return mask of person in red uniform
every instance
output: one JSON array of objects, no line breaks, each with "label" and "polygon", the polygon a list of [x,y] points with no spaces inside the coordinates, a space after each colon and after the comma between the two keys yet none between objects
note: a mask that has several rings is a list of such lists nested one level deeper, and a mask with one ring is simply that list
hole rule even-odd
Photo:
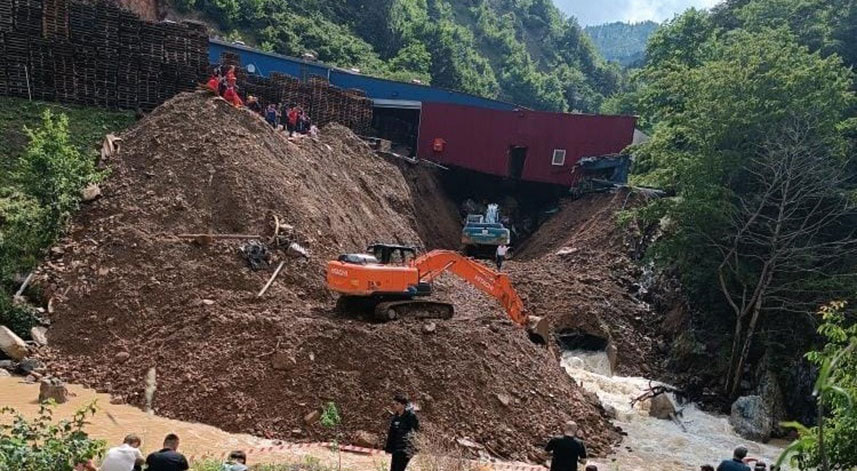
[{"label": "person in red uniform", "polygon": [[216,94],[219,94],[219,89],[220,79],[216,74],[212,73],[212,74],[208,80],[206,85],[208,89],[209,89]]},{"label": "person in red uniform", "polygon": [[227,85],[233,87],[234,87],[237,81],[237,79],[235,71],[235,67],[234,65],[230,65],[227,71],[226,77]]},{"label": "person in red uniform", "polygon": [[225,93],[223,94],[223,98],[234,106],[239,107],[243,106],[243,102],[238,94],[235,90],[235,86],[228,86]]},{"label": "person in red uniform", "polygon": [[298,120],[299,120],[302,113],[302,109],[297,106],[293,106],[288,112],[287,129],[289,133],[289,136],[293,136],[298,124]]}]

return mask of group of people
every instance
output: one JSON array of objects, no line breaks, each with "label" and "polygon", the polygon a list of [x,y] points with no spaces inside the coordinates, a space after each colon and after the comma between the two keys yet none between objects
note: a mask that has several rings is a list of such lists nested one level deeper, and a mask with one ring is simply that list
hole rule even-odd
[{"label": "group of people", "polygon": [[295,104],[269,104],[263,113],[263,111],[257,99],[253,98],[253,102],[256,106],[247,105],[250,109],[263,116],[268,123],[276,130],[281,125],[283,130],[288,132],[289,136],[293,136],[296,132],[300,134],[311,134],[313,130],[312,122],[309,116],[302,107]]},{"label": "group of people", "polygon": [[208,80],[206,86],[212,91],[234,106],[239,107],[243,106],[243,101],[238,94],[236,70],[235,65],[231,65],[226,68],[225,74],[222,66],[215,67],[212,71],[211,75]]},{"label": "group of people", "polygon": [[[246,104],[247,108],[263,117],[275,130],[282,124],[282,129],[288,132],[291,137],[296,133],[303,134],[316,134],[317,130],[313,124],[309,116],[302,107],[293,103],[287,105],[283,103],[277,104],[269,104],[264,110],[257,97],[248,94]],[[214,67],[206,84],[207,88],[228,102],[236,107],[246,106],[238,92],[236,69],[233,64],[225,68],[221,66]]]},{"label": "group of people", "polygon": [[[108,450],[98,471],[185,471],[189,469],[189,462],[178,450],[180,441],[177,435],[169,434],[165,437],[162,448],[144,458],[140,450],[141,439],[133,434],[126,436],[121,445]],[[415,434],[421,428],[413,405],[404,394],[396,394],[393,401],[394,413],[388,430],[385,451],[391,455],[390,471],[405,471],[416,451]],[[583,441],[578,437],[578,425],[572,421],[565,423],[563,434],[548,441],[544,450],[552,455],[550,471],[578,471],[578,464],[585,465],[585,471],[597,471],[597,466],[587,463],[587,452]],[[724,461],[717,467],[716,471],[778,471],[774,465],[769,468],[759,459],[747,457],[748,451],[745,447],[739,446],[734,451],[732,458]],[[222,471],[248,471],[246,454],[241,450],[231,452],[222,466]],[[700,471],[715,471],[712,465],[702,465]],[[87,471],[95,471],[94,466],[89,465],[80,469]],[[750,469],[749,463],[754,463],[754,467]]]},{"label": "group of people", "polygon": [[[716,469],[716,471],[779,471],[779,469],[775,464],[768,467],[766,463],[760,459],[752,457],[748,457],[748,449],[743,446],[739,446],[734,449],[732,458],[722,461]],[[700,471],[715,471],[715,468],[711,465],[704,465],[700,467]],[[753,464],[752,468],[749,464]]]}]

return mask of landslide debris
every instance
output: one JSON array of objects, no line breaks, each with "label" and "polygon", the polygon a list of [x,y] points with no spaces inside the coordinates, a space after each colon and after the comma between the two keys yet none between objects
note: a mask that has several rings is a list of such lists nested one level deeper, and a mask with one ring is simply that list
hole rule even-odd
[{"label": "landslide debris", "polygon": [[515,253],[508,266],[514,283],[531,314],[544,316],[549,320],[554,334],[579,333],[609,339],[617,349],[617,374],[656,377],[662,373],[660,366],[664,347],[660,338],[662,316],[644,301],[643,270],[632,258],[634,248],[629,232],[618,225],[617,213],[623,209],[629,209],[642,202],[643,195],[624,189],[615,192],[589,194],[575,200],[562,201],[557,212],[540,227]]},{"label": "landslide debris", "polygon": [[[68,236],[39,271],[40,284],[52,306],[50,341],[42,356],[54,375],[113,394],[116,399],[144,406],[147,370],[157,368],[153,408],[164,416],[208,423],[225,429],[291,440],[333,439],[334,432],[321,427],[313,416],[326,401],[337,403],[348,438],[374,434],[380,441],[386,430],[391,395],[399,390],[412,396],[421,410],[422,420],[452,437],[480,443],[497,455],[518,459],[539,457],[539,444],[569,419],[577,420],[593,451],[604,454],[619,434],[567,376],[549,350],[531,344],[523,331],[504,319],[499,304],[455,280],[441,280],[439,297],[456,302],[457,317],[428,328],[421,322],[400,322],[378,325],[338,316],[334,311],[335,298],[324,288],[324,262],[342,252],[359,250],[375,240],[419,244],[412,190],[396,167],[371,153],[351,131],[336,125],[324,128],[319,139],[288,140],[254,115],[201,92],[176,96],[124,134],[121,152],[109,163],[112,173],[102,187],[103,197],[87,205],[75,218]],[[272,266],[253,272],[237,251],[241,240],[177,239],[179,233],[270,234],[271,214],[294,227],[294,239],[309,250],[309,258],[287,258],[276,249]],[[262,299],[255,296],[282,258],[286,267]]]}]

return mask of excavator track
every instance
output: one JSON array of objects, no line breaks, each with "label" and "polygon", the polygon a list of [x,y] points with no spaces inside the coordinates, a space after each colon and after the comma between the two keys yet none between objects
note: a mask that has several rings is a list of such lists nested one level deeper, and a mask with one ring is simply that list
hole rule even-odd
[{"label": "excavator track", "polygon": [[378,303],[374,310],[374,317],[376,321],[387,322],[399,319],[440,319],[447,320],[453,317],[454,312],[454,308],[452,304],[434,301],[424,300],[403,300]]}]

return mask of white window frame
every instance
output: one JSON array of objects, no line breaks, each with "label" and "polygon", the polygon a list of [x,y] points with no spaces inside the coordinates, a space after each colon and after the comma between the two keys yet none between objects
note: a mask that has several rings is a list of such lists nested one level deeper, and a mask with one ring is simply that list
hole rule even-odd
[{"label": "white window frame", "polygon": [[[554,166],[564,166],[566,157],[566,149],[554,149],[553,151],[551,164]],[[558,155],[561,155],[561,157],[558,161]]]}]

